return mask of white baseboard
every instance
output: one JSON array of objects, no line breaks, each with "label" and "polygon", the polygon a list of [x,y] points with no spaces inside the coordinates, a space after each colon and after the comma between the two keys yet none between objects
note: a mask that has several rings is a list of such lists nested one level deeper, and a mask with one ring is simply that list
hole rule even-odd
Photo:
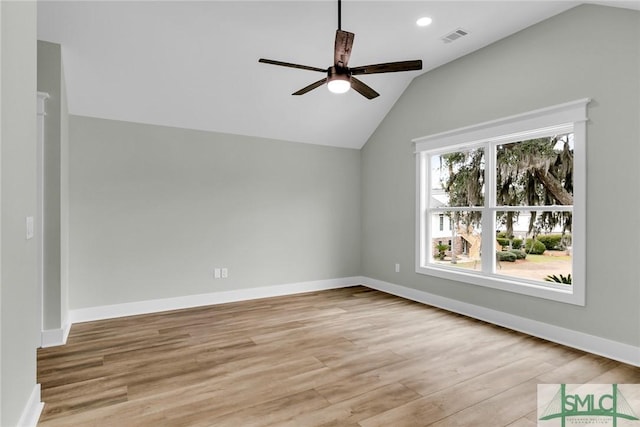
[{"label": "white baseboard", "polygon": [[41,345],[43,348],[62,345],[66,343],[67,338],[69,334],[71,324],[67,322],[63,328],[47,330],[43,330],[41,334]]},{"label": "white baseboard", "polygon": [[[76,309],[69,312],[69,324],[165,311],[263,298],[347,287],[360,284],[370,288],[474,318],[554,342],[636,366],[640,366],[640,348],[627,344],[518,316],[440,296],[423,291],[361,276],[350,277],[227,291],[178,297]],[[60,335],[60,331],[50,339],[53,343]],[[67,327],[63,342],[66,342]]]},{"label": "white baseboard", "polygon": [[25,406],[17,425],[19,427],[36,427],[38,423],[39,418],[45,404],[41,401],[40,384],[35,384],[31,394],[27,403]]},{"label": "white baseboard", "polygon": [[362,282],[362,277],[347,277],[342,278],[304,282],[236,290],[184,296],[171,298],[142,301],[69,310],[70,323],[76,323],[150,313],[226,303],[315,291],[334,289],[358,285]]},{"label": "white baseboard", "polygon": [[362,284],[367,287],[415,301],[464,315],[564,345],[636,366],[640,366],[640,348],[627,344],[545,323],[487,308],[451,299],[426,292],[366,277],[362,277]]}]

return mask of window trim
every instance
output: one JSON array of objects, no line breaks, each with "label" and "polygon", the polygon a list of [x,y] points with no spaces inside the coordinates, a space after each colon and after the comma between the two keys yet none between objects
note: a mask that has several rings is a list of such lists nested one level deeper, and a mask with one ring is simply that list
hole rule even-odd
[{"label": "window trim", "polygon": [[[588,120],[587,109],[590,99],[584,98],[573,101],[440,133],[414,139],[416,160],[416,246],[415,269],[416,273],[557,301],[570,304],[584,306],[586,301],[586,124]],[[492,275],[477,275],[430,264],[426,258],[428,253],[427,246],[428,242],[426,230],[429,220],[425,215],[429,192],[429,184],[426,179],[427,169],[427,153],[445,149],[467,148],[471,145],[492,142],[506,142],[533,138],[555,132],[572,126],[574,137],[574,182],[573,194],[574,198],[572,228],[572,257],[573,265],[571,290],[552,284],[537,284],[516,278]],[[495,241],[489,250],[495,251]]]}]

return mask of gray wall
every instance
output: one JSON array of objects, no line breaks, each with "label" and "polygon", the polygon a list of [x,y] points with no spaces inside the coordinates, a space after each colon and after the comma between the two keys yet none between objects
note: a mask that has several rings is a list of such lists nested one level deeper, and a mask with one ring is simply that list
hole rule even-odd
[{"label": "gray wall", "polygon": [[61,219],[62,207],[61,202],[62,186],[61,171],[61,157],[64,147],[68,144],[63,127],[68,120],[65,96],[60,44],[38,41],[37,48],[38,53],[37,64],[38,91],[48,93],[49,97],[46,101],[45,131],[44,146],[44,229],[43,238],[44,242],[43,277],[43,329],[57,329],[62,327],[64,314],[62,310],[63,300],[63,287],[61,265],[62,224]]},{"label": "gray wall", "polygon": [[[638,162],[640,158],[640,12],[591,5],[577,7],[458,60],[416,78],[408,88],[362,150],[363,192],[362,198],[363,226],[362,267],[364,275],[466,302],[634,345],[640,345],[640,299],[638,262],[640,231],[637,213],[640,209]],[[415,273],[415,161],[411,139],[586,97],[590,97],[587,149],[587,307],[573,306],[436,278]],[[394,273],[395,262],[401,263],[401,273]]]},{"label": "gray wall", "polygon": [[[353,150],[83,117],[71,115],[70,119],[69,272],[70,309],[237,289],[352,276],[360,273],[360,151]],[[213,267],[228,267],[230,278],[213,280]]]},{"label": "gray wall", "polygon": [[35,2],[4,2],[0,3],[0,80],[1,101],[0,110],[0,323],[0,426],[15,426],[36,383],[36,348],[39,344],[39,294],[37,288],[36,265],[36,239],[26,240],[25,231],[25,217],[36,215],[36,6]]}]

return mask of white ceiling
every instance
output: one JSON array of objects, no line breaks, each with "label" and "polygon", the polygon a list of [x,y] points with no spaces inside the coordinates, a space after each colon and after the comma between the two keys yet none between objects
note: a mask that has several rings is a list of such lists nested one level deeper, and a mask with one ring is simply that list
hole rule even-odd
[{"label": "white ceiling", "polygon": [[[38,39],[61,43],[66,79],[69,110],[71,114],[336,146],[361,148],[414,77],[579,4],[575,1],[379,1],[343,0],[342,29],[356,33],[350,66],[414,59],[423,59],[423,71],[361,76],[362,80],[382,95],[370,101],[353,91],[338,96],[321,87],[303,96],[290,96],[293,92],[323,77],[320,73],[257,63],[260,57],[325,68],[332,65],[334,36],[337,25],[337,1],[248,1],[109,1],[39,1],[38,6]],[[448,45],[439,38],[460,27],[469,32],[467,36]],[[425,15],[433,17],[433,25],[423,28],[415,26],[416,19]]]}]

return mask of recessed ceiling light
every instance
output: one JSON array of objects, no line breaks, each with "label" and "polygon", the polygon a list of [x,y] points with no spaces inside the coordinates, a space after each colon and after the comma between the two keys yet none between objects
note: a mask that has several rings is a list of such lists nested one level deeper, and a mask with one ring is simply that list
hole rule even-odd
[{"label": "recessed ceiling light", "polygon": [[417,20],[416,23],[418,26],[425,27],[431,24],[432,22],[432,18],[428,17],[424,16],[426,17],[422,17]]}]

